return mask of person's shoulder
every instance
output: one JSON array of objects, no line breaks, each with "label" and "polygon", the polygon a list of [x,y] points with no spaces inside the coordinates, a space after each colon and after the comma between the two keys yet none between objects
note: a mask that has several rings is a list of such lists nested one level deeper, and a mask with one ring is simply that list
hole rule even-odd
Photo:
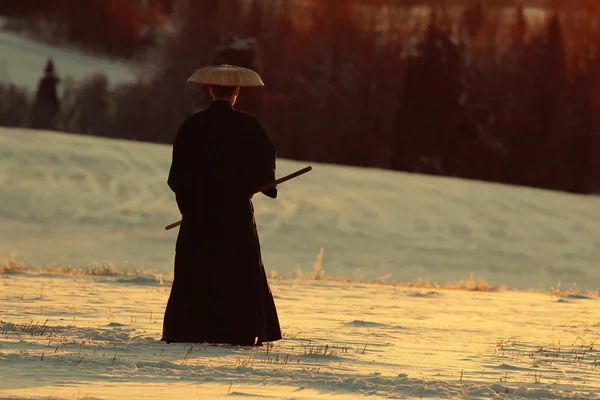
[{"label": "person's shoulder", "polygon": [[182,123],[180,125],[180,131],[185,130],[187,127],[192,126],[200,122],[205,118],[206,114],[206,110],[202,110],[197,112],[196,112],[186,117]]},{"label": "person's shoulder", "polygon": [[272,141],[269,135],[261,123],[258,118],[249,113],[241,111],[236,110],[236,114],[241,122],[241,126],[243,126],[244,136],[250,143],[259,144],[262,146],[267,146],[271,148],[275,149],[274,143]]},{"label": "person's shoulder", "polygon": [[196,127],[200,125],[202,120],[205,116],[205,111],[203,110],[194,113],[186,117],[182,123],[179,126],[175,134],[174,143],[178,143],[181,145],[188,142],[193,136],[194,138],[193,132],[195,131]]},{"label": "person's shoulder", "polygon": [[239,121],[244,127],[250,128],[250,131],[261,134],[262,135],[266,135],[265,129],[257,117],[247,112],[242,111],[238,110],[234,110]]},{"label": "person's shoulder", "polygon": [[234,111],[238,119],[241,121],[249,123],[260,124],[259,120],[253,115],[247,112],[235,109],[234,110]]}]

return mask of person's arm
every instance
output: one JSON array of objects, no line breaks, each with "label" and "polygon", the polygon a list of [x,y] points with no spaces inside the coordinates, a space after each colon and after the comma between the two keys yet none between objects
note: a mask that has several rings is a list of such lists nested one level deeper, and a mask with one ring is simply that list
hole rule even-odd
[{"label": "person's arm", "polygon": [[184,142],[184,124],[178,130],[173,146],[172,155],[172,162],[169,173],[167,183],[171,190],[175,193],[177,204],[181,214],[183,215],[186,208],[185,193],[185,186],[183,182],[186,171],[186,159]]},{"label": "person's arm", "polygon": [[[248,150],[249,154],[248,166],[246,170],[248,182],[251,190],[255,189],[276,179],[276,166],[277,152],[275,147],[262,126],[256,118],[251,118],[250,123],[250,134],[251,145]],[[276,187],[261,192],[265,195],[273,199],[277,198],[278,191]]]}]

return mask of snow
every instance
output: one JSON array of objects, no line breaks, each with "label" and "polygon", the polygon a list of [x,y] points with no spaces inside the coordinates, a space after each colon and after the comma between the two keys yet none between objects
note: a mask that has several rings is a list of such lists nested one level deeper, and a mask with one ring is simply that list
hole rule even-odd
[{"label": "snow", "polygon": [[137,81],[133,65],[129,63],[83,53],[79,51],[49,44],[42,43],[28,38],[26,36],[0,30],[0,82],[10,83],[27,88],[31,91],[35,91],[39,80],[42,76],[47,60],[53,58],[58,76],[64,81],[67,77],[80,81],[96,73],[103,73],[109,76],[109,84],[114,85],[122,83],[131,83]]},{"label": "snow", "polygon": [[[465,279],[474,274],[493,285],[514,288],[547,290],[560,284],[565,288],[576,284],[583,290],[598,290],[600,286],[600,198],[455,179],[406,174],[387,171],[313,164],[313,171],[281,185],[278,200],[255,195],[254,200],[266,267],[269,273],[283,275],[312,274],[316,258],[323,247],[322,276],[365,280],[410,281],[421,278],[444,283]],[[36,267],[70,265],[74,268],[87,268],[93,263],[111,263],[118,269],[141,269],[166,273],[171,272],[177,229],[165,231],[164,226],[180,218],[173,195],[166,184],[171,157],[171,146],[111,140],[58,133],[0,128],[0,190],[3,196],[0,211],[0,257],[14,256],[21,262]],[[309,163],[279,160],[277,176],[282,176],[303,167]]]},{"label": "snow", "polygon": [[600,332],[600,310],[595,299],[571,298],[563,303],[560,296],[523,292],[477,292],[440,289],[435,291],[378,284],[271,279],[284,335],[284,339],[262,348],[235,348],[185,344],[167,345],[159,341],[169,285],[147,285],[115,283],[119,276],[73,276],[28,273],[0,275],[2,310],[0,329],[0,398],[124,398],[133,399],[174,398],[241,398],[252,397],[286,399],[422,398],[486,399],[495,398],[526,399],[600,399],[599,352],[595,345]]},{"label": "snow", "polygon": [[[600,322],[599,291],[600,231],[599,198],[454,179],[311,163],[314,171],[281,185],[277,201],[255,195],[255,208],[264,256],[285,339],[259,349],[160,343],[162,320],[172,280],[172,262],[177,230],[165,231],[163,227],[179,218],[174,199],[166,184],[171,155],[171,146],[113,140],[51,132],[0,128],[0,258],[0,324],[0,398],[19,399],[209,398],[346,399],[362,398],[535,399],[600,399],[599,357]],[[279,160],[278,177],[304,167],[308,163]]]}]

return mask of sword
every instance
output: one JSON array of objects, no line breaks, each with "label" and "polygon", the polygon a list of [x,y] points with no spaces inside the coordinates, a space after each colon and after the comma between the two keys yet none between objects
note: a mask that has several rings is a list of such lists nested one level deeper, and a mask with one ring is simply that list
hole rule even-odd
[{"label": "sword", "polygon": [[[269,182],[261,186],[255,190],[250,194],[253,194],[259,193],[272,188],[282,183],[304,174],[312,170],[311,165],[301,169],[295,172],[278,179],[274,181]],[[166,226],[164,230],[170,230],[176,227],[181,225],[182,220],[178,221]]]}]

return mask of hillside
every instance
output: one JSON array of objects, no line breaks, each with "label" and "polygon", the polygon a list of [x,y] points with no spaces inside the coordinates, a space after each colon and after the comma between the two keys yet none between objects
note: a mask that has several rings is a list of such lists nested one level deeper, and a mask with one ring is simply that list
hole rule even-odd
[{"label": "hillside", "polygon": [[[279,199],[257,198],[255,202],[257,222],[263,243],[264,259],[267,269],[282,274],[294,273],[299,264],[305,273],[310,273],[317,254],[323,246],[325,276],[372,279],[390,274],[387,281],[406,281],[423,277],[442,282],[466,278],[472,272],[493,283],[519,288],[549,288],[561,281],[564,287],[576,282],[583,288],[600,288],[600,198],[575,195],[461,180],[355,168],[314,164],[312,173],[281,186]],[[38,266],[54,263],[84,268],[95,262],[109,260],[117,266],[171,272],[176,230],[166,232],[162,227],[180,218],[173,197],[166,184],[171,154],[170,146],[111,140],[58,133],[0,128],[0,192],[3,196],[0,211],[0,257],[15,254],[19,260]],[[279,160],[278,177],[307,164]]]},{"label": "hillside", "polygon": [[48,58],[54,59],[59,77],[63,79],[70,77],[78,81],[96,73],[103,73],[109,76],[109,84],[116,84],[136,81],[135,72],[132,66],[127,63],[89,55],[67,48],[41,43],[16,34],[0,30],[0,82],[5,82],[28,88],[30,91],[35,91]]}]

